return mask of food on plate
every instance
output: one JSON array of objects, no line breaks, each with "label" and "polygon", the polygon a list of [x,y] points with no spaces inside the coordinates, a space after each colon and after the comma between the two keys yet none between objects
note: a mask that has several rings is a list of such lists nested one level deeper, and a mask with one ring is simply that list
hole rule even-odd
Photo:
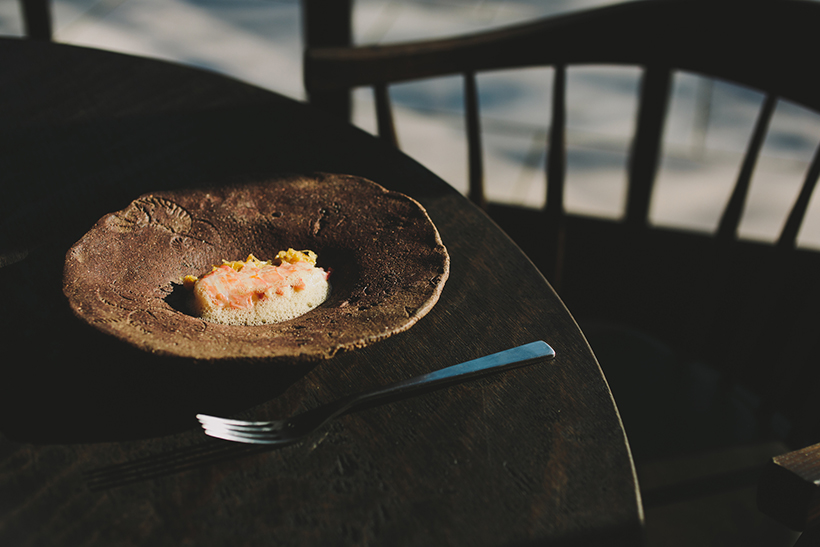
[{"label": "food on plate", "polygon": [[[332,358],[336,353],[367,347],[412,327],[430,312],[440,297],[450,270],[449,255],[435,226],[422,206],[411,198],[359,177],[341,174],[313,173],[278,175],[252,182],[156,191],[138,196],[124,209],[106,214],[66,252],[62,288],[69,307],[78,319],[102,333],[150,354],[209,362],[259,361],[275,367]],[[255,326],[234,326],[204,320],[195,313],[193,289],[185,289],[181,282],[188,273],[201,277],[224,260],[244,261],[250,254],[281,267],[274,257],[288,247],[310,249],[318,254],[317,266],[330,271],[331,292],[322,304],[295,319]],[[245,319],[257,313],[245,311]]]},{"label": "food on plate", "polygon": [[207,321],[231,325],[260,325],[286,321],[302,315],[315,308],[325,301],[330,293],[329,272],[316,266],[317,255],[310,250],[300,251],[290,249],[279,252],[273,261],[262,261],[251,255],[244,261],[225,261],[200,278],[190,275],[183,278],[183,285],[193,291],[193,306],[196,314]]}]

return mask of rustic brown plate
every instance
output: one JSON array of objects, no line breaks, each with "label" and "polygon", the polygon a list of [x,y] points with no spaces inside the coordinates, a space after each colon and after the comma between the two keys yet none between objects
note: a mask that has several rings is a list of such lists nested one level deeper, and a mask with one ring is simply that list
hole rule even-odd
[{"label": "rustic brown plate", "polygon": [[[62,289],[76,315],[100,330],[150,352],[204,360],[237,359],[309,360],[332,357],[337,351],[362,347],[408,329],[436,304],[449,273],[449,257],[437,231],[424,209],[415,200],[358,177],[332,174],[289,175],[259,183],[223,188],[160,192],[143,195],[122,210],[105,216],[67,252]],[[301,317],[282,323],[259,326],[232,326],[209,323],[192,315],[187,307],[188,297],[180,282],[186,274],[201,275],[224,260],[244,259],[251,253],[264,260],[289,247],[314,250],[319,256],[318,265],[331,270],[332,294],[326,302]]]}]

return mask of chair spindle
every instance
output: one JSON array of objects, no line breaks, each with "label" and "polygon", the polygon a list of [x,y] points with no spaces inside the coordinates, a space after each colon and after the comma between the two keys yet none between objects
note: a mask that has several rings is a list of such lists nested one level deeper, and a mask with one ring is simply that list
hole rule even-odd
[{"label": "chair spindle", "polygon": [[818,179],[820,176],[820,145],[818,145],[806,176],[806,178],[796,201],[788,217],[777,243],[777,246],[782,249],[795,248],[798,234],[807,210],[812,195]]},{"label": "chair spindle", "polygon": [[479,102],[475,71],[469,71],[464,74],[465,111],[468,149],[468,166],[469,184],[468,197],[481,208],[486,210],[487,204],[484,189],[484,180],[479,112]]},{"label": "chair spindle", "polygon": [[719,241],[729,241],[736,238],[738,228],[744,209],[752,175],[764,141],[778,98],[770,93],[766,98],[758,116],[732,195],[722,216],[716,236]]},{"label": "chair spindle", "polygon": [[380,83],[373,86],[376,109],[377,127],[377,132],[379,137],[386,140],[396,147],[399,147],[392,111],[388,88],[386,83]]},{"label": "chair spindle", "polygon": [[547,198],[543,214],[547,233],[545,245],[553,247],[554,252],[547,252],[546,256],[553,256],[553,263],[548,265],[546,274],[556,288],[561,287],[563,264],[564,242],[564,194],[566,171],[566,142],[565,138],[566,120],[566,64],[558,64],[554,68],[551,110],[551,118],[547,148],[547,164],[546,168],[547,188]]},{"label": "chair spindle", "polygon": [[625,223],[630,227],[639,228],[647,226],[652,189],[659,165],[664,124],[671,89],[672,72],[668,67],[648,66],[644,71],[641,84],[639,109],[635,136],[631,150],[628,177],[628,193]]},{"label": "chair spindle", "polygon": [[549,139],[547,145],[547,197],[545,209],[548,216],[561,216],[563,212],[564,192],[566,165],[565,127],[566,123],[566,65],[555,65],[554,69],[551,112],[551,124],[549,130]]}]

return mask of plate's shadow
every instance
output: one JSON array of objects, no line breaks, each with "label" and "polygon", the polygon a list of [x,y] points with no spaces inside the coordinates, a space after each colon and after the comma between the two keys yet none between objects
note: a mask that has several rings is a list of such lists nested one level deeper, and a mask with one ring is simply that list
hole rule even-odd
[{"label": "plate's shadow", "polygon": [[[230,416],[278,396],[315,366],[315,362],[266,363],[237,361],[205,362],[153,355],[95,330],[70,317],[56,323],[62,331],[56,342],[53,338],[47,347],[36,347],[33,339],[26,345],[32,348],[31,354],[20,359],[16,366],[7,368],[0,390],[0,431],[9,439],[20,442],[45,443],[66,443],[116,441],[148,438],[177,433],[199,427],[195,417],[199,413]],[[20,336],[30,336],[30,329],[21,329]]]}]

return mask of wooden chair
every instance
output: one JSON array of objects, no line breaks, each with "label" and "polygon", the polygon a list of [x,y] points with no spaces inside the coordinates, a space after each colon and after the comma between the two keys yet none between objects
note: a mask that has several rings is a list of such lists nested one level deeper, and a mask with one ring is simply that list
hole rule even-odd
[{"label": "wooden chair", "polygon": [[[392,83],[457,74],[463,75],[469,162],[469,197],[503,227],[543,271],[587,331],[608,377],[615,377],[632,355],[611,355],[595,343],[596,325],[623,325],[623,332],[661,342],[678,363],[695,357],[720,374],[719,391],[727,399],[739,385],[757,398],[752,406],[758,441],[779,440],[792,449],[820,441],[817,335],[820,329],[820,252],[798,248],[796,243],[820,170],[820,151],[814,156],[802,187],[775,245],[738,239],[737,235],[757,159],[778,100],[788,100],[820,113],[820,80],[810,77],[816,28],[820,27],[820,3],[800,0],[642,0],[558,16],[526,24],[461,37],[382,46],[352,46],[349,30],[335,41],[317,42],[321,27],[334,24],[323,17],[323,0],[306,0],[304,79],[310,103],[347,118],[351,90],[365,85],[374,89],[379,136],[396,143],[389,90]],[[733,82],[766,92],[738,177],[715,234],[692,233],[653,226],[648,215],[662,151],[661,143],[674,72],[685,71]],[[567,67],[586,64],[632,65],[642,69],[640,100],[628,167],[628,195],[624,218],[613,220],[566,213],[564,202],[566,159],[565,135]],[[540,210],[486,202],[476,74],[482,71],[533,66],[554,66],[554,75],[546,170],[547,201]],[[628,405],[613,381],[613,393],[622,410]],[[635,447],[630,422],[624,413],[625,426]],[[691,444],[690,450],[717,447]]]},{"label": "wooden chair", "polygon": [[49,41],[52,39],[52,23],[50,9],[50,0],[20,0],[21,11],[23,18],[25,36],[32,40]]}]

